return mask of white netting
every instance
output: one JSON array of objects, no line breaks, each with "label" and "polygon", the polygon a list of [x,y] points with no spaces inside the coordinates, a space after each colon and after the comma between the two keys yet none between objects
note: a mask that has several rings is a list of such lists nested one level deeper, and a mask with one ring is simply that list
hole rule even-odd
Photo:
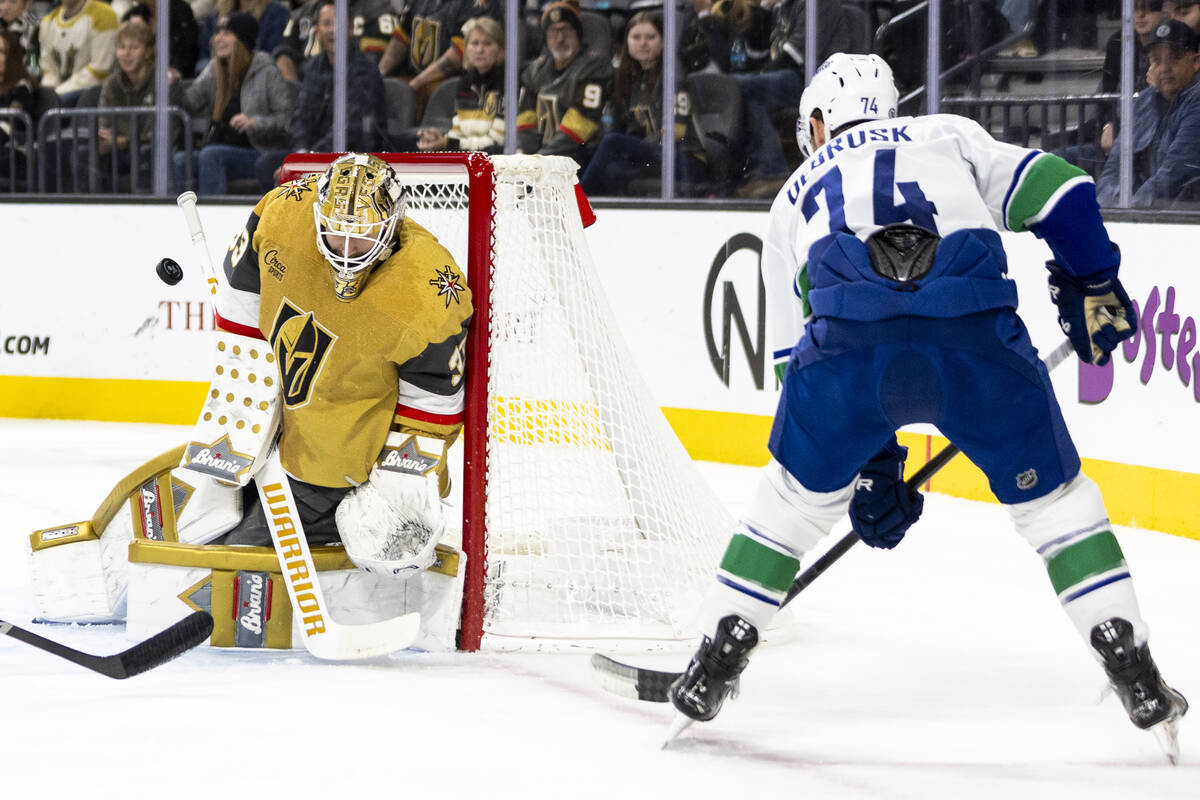
[{"label": "white netting", "polygon": [[[574,195],[575,162],[564,158],[495,156],[495,235],[492,265],[487,475],[464,477],[465,481],[486,480],[486,570],[483,626],[485,647],[554,645],[555,640],[641,640],[651,644],[692,637],[691,623],[734,522],[706,486],[652,398],[623,341],[587,248]],[[465,184],[447,175],[418,176],[401,167],[411,192],[408,213],[442,240],[462,266],[466,264]],[[471,354],[472,368],[480,368],[478,354]]]}]

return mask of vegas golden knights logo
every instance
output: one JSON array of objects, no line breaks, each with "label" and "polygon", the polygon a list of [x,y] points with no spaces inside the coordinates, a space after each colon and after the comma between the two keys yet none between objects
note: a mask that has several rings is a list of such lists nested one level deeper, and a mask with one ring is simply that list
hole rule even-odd
[{"label": "vegas golden knights logo", "polygon": [[434,19],[419,17],[413,18],[410,46],[410,60],[413,67],[420,70],[432,63],[437,58],[438,54],[436,50],[440,28],[440,22]]},{"label": "vegas golden knights logo", "polygon": [[281,303],[270,334],[270,339],[279,367],[283,400],[287,407],[298,407],[308,402],[312,388],[319,375],[323,363],[337,337],[315,321],[312,311],[302,312],[284,298]]},{"label": "vegas golden knights logo", "polygon": [[547,144],[557,131],[560,124],[561,118],[558,107],[558,97],[554,95],[543,95],[539,94],[537,98],[536,112],[537,116],[537,127],[543,144]]}]

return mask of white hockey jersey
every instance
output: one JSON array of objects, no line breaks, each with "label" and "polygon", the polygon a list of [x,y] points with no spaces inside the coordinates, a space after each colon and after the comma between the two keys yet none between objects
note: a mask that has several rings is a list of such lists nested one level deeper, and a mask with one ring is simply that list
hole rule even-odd
[{"label": "white hockey jersey", "polygon": [[[945,114],[873,121],[854,126],[820,148],[793,173],[773,202],[762,258],[768,298],[768,336],[777,371],[784,365],[812,313],[809,301],[811,273],[808,263],[812,246],[834,234],[847,234],[863,241],[887,224],[906,223],[927,228],[944,238],[957,231],[1036,230],[1074,187],[1085,186],[1094,206],[1094,187],[1087,174],[1056,156],[996,141],[973,120]],[[851,296],[861,305],[905,299],[885,288],[864,286],[863,291]],[[993,279],[1006,276],[1001,250]],[[994,233],[984,239],[1000,244]],[[969,306],[958,313],[971,313]],[[950,309],[943,316],[957,315]]]}]

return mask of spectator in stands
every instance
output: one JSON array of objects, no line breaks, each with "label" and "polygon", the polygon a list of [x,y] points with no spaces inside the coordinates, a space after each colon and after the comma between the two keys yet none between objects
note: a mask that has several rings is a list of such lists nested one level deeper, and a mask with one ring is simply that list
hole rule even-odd
[{"label": "spectator in stands", "polygon": [[602,135],[602,114],[611,80],[611,58],[606,54],[582,50],[583,25],[578,6],[569,2],[552,2],[542,12],[541,21],[547,51],[527,66],[522,75],[517,120],[520,152],[572,156],[581,167],[586,167]]},{"label": "spectator in stands", "polygon": [[455,113],[450,131],[427,128],[419,130],[417,146],[421,151],[453,150],[481,151],[493,154],[502,153],[504,148],[504,63],[505,35],[500,23],[490,16],[470,19],[463,28],[465,72],[461,78],[455,100]]},{"label": "spectator in stands", "polygon": [[[1200,92],[1196,78],[1200,65],[1197,36],[1184,22],[1173,19],[1157,26],[1149,46],[1149,86],[1134,99],[1135,130],[1133,143],[1134,167],[1132,206],[1137,207],[1163,206],[1176,199],[1189,183],[1200,176]],[[1120,154],[1123,147],[1131,145],[1122,133],[1117,139],[1097,183],[1098,198],[1102,206],[1114,206],[1118,200]]]},{"label": "spectator in stands", "polygon": [[[236,12],[221,21],[211,43],[212,59],[184,94],[184,105],[190,113],[204,116],[212,121],[194,162],[198,193],[205,195],[226,194],[229,180],[255,178],[255,166],[261,150],[287,147],[289,126],[298,88],[284,79],[267,52],[254,49],[258,38],[258,24],[251,14]],[[182,184],[185,171],[184,153],[175,153],[175,178]]]},{"label": "spectator in stands", "polygon": [[1164,4],[1164,8],[1168,16],[1181,21],[1188,25],[1193,31],[1200,35],[1200,0],[1168,0]]},{"label": "spectator in stands", "polygon": [[[1037,6],[1036,0],[1002,0],[999,4],[999,10],[1008,22],[1010,30],[1014,33],[1022,31],[1033,21]],[[1031,35],[1020,39],[1011,46],[999,52],[998,55],[1003,56],[1023,58],[1034,58],[1040,55]],[[1051,3],[1058,0],[1050,0]]]},{"label": "spectator in stands", "polygon": [[[34,97],[37,87],[37,79],[29,73],[19,35],[13,31],[0,31],[0,108],[24,111],[32,118],[35,112]],[[0,177],[24,180],[27,167],[23,150],[18,149],[11,165],[10,158],[15,135],[21,143],[27,143],[33,136],[33,131],[16,127],[11,120],[0,117]]]},{"label": "spectator in stands", "polygon": [[[301,70],[307,60],[320,52],[317,34],[317,14],[323,0],[309,0],[292,12],[280,42],[272,52],[276,65],[289,81],[298,81],[302,79]],[[350,27],[359,41],[359,49],[378,64],[390,39],[399,26],[399,19],[386,0],[349,0],[347,15]]]},{"label": "spectator in stands", "polygon": [[[638,178],[656,178],[661,174],[663,118],[662,93],[664,39],[661,14],[643,11],[633,15],[627,24],[619,62],[614,75],[610,104],[613,122],[583,174],[581,183],[586,194],[612,196],[628,194],[631,182]],[[694,183],[704,175],[705,165],[699,155],[703,151],[686,114],[690,105],[684,92],[676,95],[676,117],[674,125],[676,178],[681,182]]]},{"label": "spectator in stands", "polygon": [[459,32],[470,19],[486,15],[500,21],[504,17],[503,3],[498,0],[412,0],[380,62],[380,72],[386,76],[395,73],[403,75],[421,99],[420,106],[436,86],[448,77],[460,74],[463,62],[463,40]]},{"label": "spectator in stands", "polygon": [[[784,153],[776,117],[782,113],[787,114],[787,136],[792,140],[796,113],[805,83],[805,0],[782,0],[772,6],[774,15],[767,61],[760,71],[734,73],[742,94],[742,118],[743,142],[747,161],[746,182],[736,193],[742,197],[773,197],[792,170]],[[853,52],[857,49],[850,22],[844,14],[840,0],[817,0],[820,25],[818,30],[817,57],[821,61],[836,52]]]},{"label": "spectator in stands", "polygon": [[349,31],[338,37],[335,26],[335,0],[321,0],[317,18],[317,33],[319,52],[304,65],[304,78],[290,123],[290,146],[285,149],[264,150],[255,167],[261,191],[266,191],[278,184],[278,170],[289,152],[327,152],[333,150],[333,58],[340,41],[350,46],[347,59],[346,148],[351,151],[368,152],[381,150],[382,138],[381,132],[386,116],[383,80],[374,61],[354,46]]},{"label": "spectator in stands", "polygon": [[[107,77],[102,85],[99,103],[101,108],[154,106],[156,92],[153,71],[155,56],[155,33],[149,25],[136,17],[121,24],[116,35],[116,69]],[[138,183],[149,187],[152,162],[152,141],[155,119],[148,114],[137,120],[135,133],[128,116],[100,117],[97,134],[97,151],[102,158],[98,169],[104,181],[113,173],[106,158],[116,150],[119,174],[128,174],[136,161]],[[168,104],[182,105],[182,87],[176,82],[170,86]],[[105,190],[116,190],[114,186],[106,186]]]},{"label": "spectator in stands", "polygon": [[735,74],[756,72],[766,65],[770,55],[772,20],[768,10],[752,0],[693,0],[699,37],[704,43],[708,52],[708,62],[722,73]]},{"label": "spectator in stands", "polygon": [[[172,80],[195,77],[195,69],[199,54],[199,27],[193,14],[191,6],[184,0],[169,0],[169,41],[170,57],[169,70]],[[135,19],[141,20],[154,32],[156,24],[155,15],[158,0],[141,0],[129,9],[122,17],[122,22]]]},{"label": "spectator in stands", "polygon": [[249,14],[257,21],[258,33],[254,48],[270,55],[279,44],[289,20],[291,12],[287,6],[277,0],[217,0],[217,10],[203,20],[199,39],[201,67],[212,56],[209,50],[209,45],[220,21],[235,12]]},{"label": "spectator in stands", "polygon": [[56,89],[62,106],[73,107],[84,90],[100,84],[111,71],[114,60],[115,40],[118,18],[109,5],[99,0],[63,0],[62,4],[50,12],[42,19],[39,30],[41,78],[42,84]]},{"label": "spectator in stands", "polygon": [[[1154,31],[1167,17],[1163,10],[1163,0],[1135,0],[1133,17],[1134,39],[1134,93],[1140,92],[1148,86],[1149,57],[1148,48],[1154,37]],[[1098,90],[1102,93],[1119,93],[1121,80],[1121,30],[1112,34],[1106,45],[1102,75]],[[1112,114],[1104,114],[1099,120],[1102,124],[1099,142],[1099,163],[1094,166],[1097,170],[1112,149],[1115,133],[1115,120]],[[1094,174],[1089,165],[1078,164]]]},{"label": "spectator in stands", "polygon": [[18,40],[25,53],[25,63],[30,75],[36,78],[40,74],[38,33],[40,23],[37,15],[32,8],[32,0],[0,0],[0,30],[12,31],[18,35]]}]

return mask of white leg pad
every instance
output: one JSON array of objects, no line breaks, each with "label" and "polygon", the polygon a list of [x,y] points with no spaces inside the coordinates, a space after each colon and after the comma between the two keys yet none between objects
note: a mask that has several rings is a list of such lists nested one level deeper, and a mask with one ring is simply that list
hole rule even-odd
[{"label": "white leg pad", "polygon": [[[288,596],[280,575],[277,558],[272,548],[180,545],[149,543],[136,546],[130,565],[127,632],[136,639],[149,636],[199,608],[211,612],[216,623],[209,644],[218,647],[285,649],[302,650],[303,630],[291,614]],[[430,651],[454,651],[461,608],[465,558],[460,556],[455,570],[452,549],[439,547],[435,563],[406,582],[354,569],[339,548],[317,548],[314,553],[320,582],[333,616],[341,625],[366,624],[416,611],[421,613],[421,633],[413,647]],[[335,568],[324,568],[332,557]],[[290,617],[293,625],[281,624]]]},{"label": "white leg pad", "polygon": [[[830,493],[813,492],[803,487],[777,462],[772,460],[762,471],[751,505],[734,534],[751,540],[784,558],[790,557],[797,563],[845,515],[853,493],[853,482],[842,489]],[[770,590],[745,583],[745,578],[719,572],[703,600],[696,622],[702,634],[710,636],[715,632],[718,620],[730,614],[738,614],[762,631],[766,630],[778,612],[782,594],[778,588]]]},{"label": "white leg pad", "polygon": [[[1112,528],[1099,489],[1092,480],[1081,472],[1077,476],[1041,498],[1023,503],[1006,506],[1019,533],[1034,547],[1050,569],[1056,556],[1081,542],[1097,536],[1111,536]],[[1135,639],[1139,644],[1146,641],[1148,628],[1141,616],[1132,580],[1122,559],[1120,565],[1079,583],[1077,588],[1060,591],[1059,595],[1064,609],[1090,649],[1090,631],[1096,624],[1115,616],[1128,620],[1134,627]]]},{"label": "white leg pad", "polygon": [[125,552],[132,537],[132,519],[129,504],[123,504],[100,537],[95,536],[89,521],[36,532],[31,536],[30,568],[36,619],[57,622],[100,623],[121,621],[125,616],[125,600],[128,578]]},{"label": "white leg pad", "polygon": [[179,542],[205,544],[230,530],[241,521],[243,514],[242,492],[240,488],[219,483],[207,477],[195,474],[191,469],[177,468],[172,471],[173,487],[191,493],[176,517],[176,531]]},{"label": "white leg pad", "polygon": [[826,493],[807,490],[777,462],[773,459],[763,469],[750,507],[743,518],[744,522],[780,543],[799,558],[812,549],[847,512],[853,493],[853,481],[842,489]]}]

